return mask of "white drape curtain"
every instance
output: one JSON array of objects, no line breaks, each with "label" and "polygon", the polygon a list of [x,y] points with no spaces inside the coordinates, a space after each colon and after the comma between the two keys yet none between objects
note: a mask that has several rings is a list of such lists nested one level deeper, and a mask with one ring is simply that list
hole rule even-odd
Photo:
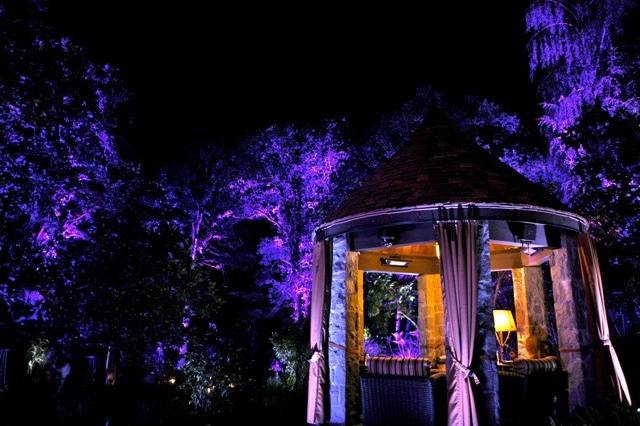
[{"label": "white drape curtain", "polygon": [[610,335],[603,291],[603,284],[596,249],[592,240],[588,234],[584,233],[578,237],[580,264],[584,282],[591,296],[595,313],[594,317],[596,321],[598,336],[603,346],[607,347],[611,363],[613,375],[613,383],[619,399],[622,403],[626,401],[631,406],[631,399],[629,390],[623,370],[614,347],[610,340]]},{"label": "white drape curtain", "polygon": [[324,406],[325,391],[327,380],[326,360],[324,354],[324,349],[327,332],[324,312],[327,276],[326,271],[326,263],[328,256],[327,244],[322,241],[314,243],[313,252],[311,305],[310,312],[310,344],[313,354],[309,362],[308,400],[307,405],[307,424],[322,424],[325,420],[324,415],[325,411]]},{"label": "white drape curtain", "polygon": [[477,232],[478,224],[474,221],[448,221],[435,224],[439,246],[445,316],[445,323],[447,344],[451,366],[447,372],[448,394],[448,424],[459,426],[474,426],[478,424],[476,405],[472,387],[478,380],[470,368],[473,356],[475,336],[478,293]]}]

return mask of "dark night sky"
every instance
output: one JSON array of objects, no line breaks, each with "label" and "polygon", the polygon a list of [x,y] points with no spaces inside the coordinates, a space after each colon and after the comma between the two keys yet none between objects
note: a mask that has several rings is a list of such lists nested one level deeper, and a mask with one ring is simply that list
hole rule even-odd
[{"label": "dark night sky", "polygon": [[411,96],[416,86],[429,83],[453,97],[468,94],[488,97],[529,118],[534,117],[536,101],[528,77],[522,4],[518,2],[467,2],[444,2],[452,5],[418,9],[390,10],[386,8],[347,10],[322,4],[305,8],[256,8],[246,4],[231,10],[202,5],[210,2],[167,2],[96,0],[59,0],[50,2],[49,16],[52,25],[86,47],[92,59],[117,64],[134,96],[131,114],[134,124],[126,133],[134,155],[150,166],[185,154],[199,143],[233,141],[242,134],[274,122],[306,122],[329,117],[346,116],[358,127],[363,127]]}]

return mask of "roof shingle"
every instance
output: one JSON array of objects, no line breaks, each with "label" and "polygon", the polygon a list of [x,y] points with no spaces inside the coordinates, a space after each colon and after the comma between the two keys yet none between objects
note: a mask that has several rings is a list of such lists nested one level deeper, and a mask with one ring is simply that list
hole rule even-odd
[{"label": "roof shingle", "polygon": [[428,128],[424,127],[417,129],[409,143],[365,180],[361,186],[353,192],[340,208],[327,218],[327,222],[333,220],[353,215],[382,209],[446,203],[504,203],[530,205],[567,211],[569,209],[542,188],[461,136],[450,128]]}]

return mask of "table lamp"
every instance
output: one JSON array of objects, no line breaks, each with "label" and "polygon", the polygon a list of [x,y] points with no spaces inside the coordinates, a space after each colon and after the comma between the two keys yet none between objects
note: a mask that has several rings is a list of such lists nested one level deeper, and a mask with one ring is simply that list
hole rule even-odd
[{"label": "table lamp", "polygon": [[[503,356],[505,348],[511,332],[516,330],[516,325],[512,314],[510,310],[494,310],[493,313],[494,320],[494,324],[497,340],[500,346],[499,357],[499,361],[503,361]],[[507,332],[506,339],[504,336],[504,332]]]}]

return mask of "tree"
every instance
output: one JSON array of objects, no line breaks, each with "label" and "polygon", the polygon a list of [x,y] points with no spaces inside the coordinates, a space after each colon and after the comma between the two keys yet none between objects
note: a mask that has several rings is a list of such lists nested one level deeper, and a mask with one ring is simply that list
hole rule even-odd
[{"label": "tree", "polygon": [[188,240],[190,257],[193,264],[222,270],[225,263],[229,263],[230,244],[232,246],[231,227],[235,221],[231,193],[227,190],[231,180],[230,154],[216,152],[217,157],[210,151],[201,151],[195,159],[188,164],[163,170],[159,179],[160,183],[161,199],[156,201],[164,204],[169,214],[164,219],[167,223]]},{"label": "tree", "polygon": [[[113,67],[94,63],[88,60],[83,50],[67,38],[58,36],[40,23],[36,12],[29,10],[37,18],[21,19],[21,5],[0,8],[0,51],[3,57],[0,66],[2,81],[0,91],[0,189],[0,283],[10,304],[22,310],[25,304],[18,303],[24,291],[40,293],[46,306],[56,306],[60,294],[77,285],[77,273],[95,260],[92,253],[99,220],[105,219],[117,221],[120,207],[126,199],[129,188],[135,187],[137,171],[135,167],[121,159],[116,148],[118,116],[119,109],[127,97]],[[25,317],[14,311],[11,321]]]},{"label": "tree", "polygon": [[618,331],[631,329],[621,318],[637,318],[637,313],[620,303],[618,288],[632,288],[640,266],[637,260],[639,228],[638,203],[640,163],[638,126],[640,118],[640,98],[638,94],[638,51],[628,47],[625,23],[629,16],[637,18],[638,11],[633,1],[621,0],[592,1],[586,0],[574,2],[545,0],[532,2],[526,16],[527,30],[531,36],[529,45],[531,78],[537,84],[540,97],[543,102],[543,113],[540,119],[540,129],[548,140],[548,153],[538,168],[557,172],[539,176],[571,207],[590,221],[592,234],[600,241],[605,276],[612,285],[606,287],[615,303],[609,305]]},{"label": "tree", "polygon": [[540,123],[554,134],[561,134],[580,118],[584,107],[598,103],[608,112],[626,111],[635,114],[639,113],[640,103],[635,95],[636,88],[630,79],[633,75],[633,66],[638,60],[620,49],[619,44],[623,29],[623,19],[633,5],[629,0],[612,0],[598,1],[584,0],[575,2],[546,0],[533,2],[526,14],[526,28],[530,35],[530,70],[532,78],[537,78],[539,91],[544,103],[544,113]]},{"label": "tree", "polygon": [[348,159],[338,123],[329,123],[320,129],[301,128],[292,126],[271,127],[250,138],[247,142],[242,163],[242,175],[230,186],[240,201],[239,217],[252,220],[262,220],[268,222],[275,233],[273,237],[263,239],[258,249],[264,269],[259,279],[260,284],[269,287],[274,305],[273,313],[283,308],[290,308],[292,319],[297,320],[306,317],[310,301],[312,238],[313,228],[323,221],[324,217],[339,201],[334,191],[338,172]]},{"label": "tree", "polygon": [[637,66],[640,59],[635,52],[621,49],[624,25],[622,20],[632,10],[633,2],[626,0],[612,0],[600,1],[584,0],[576,2],[546,0],[533,2],[526,14],[526,28],[530,35],[529,52],[531,78],[536,82],[543,106],[543,114],[540,118],[540,126],[549,141],[549,162],[565,172],[554,176],[559,179],[554,185],[560,189],[563,200],[570,203],[580,180],[573,175],[573,170],[581,154],[577,147],[566,144],[565,137],[570,128],[578,124],[586,110],[597,106],[611,117],[621,114],[636,116],[640,113],[640,99],[637,92]]}]

